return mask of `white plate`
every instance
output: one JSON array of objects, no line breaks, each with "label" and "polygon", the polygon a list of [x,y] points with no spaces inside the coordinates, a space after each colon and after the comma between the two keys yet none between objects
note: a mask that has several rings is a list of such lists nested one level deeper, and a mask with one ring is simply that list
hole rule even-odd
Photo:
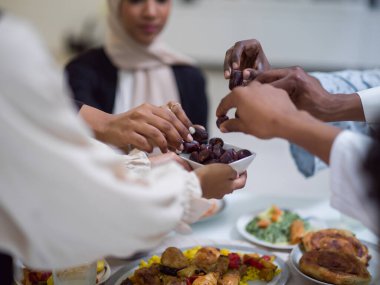
[{"label": "white plate", "polygon": [[[243,215],[238,218],[236,225],[238,232],[245,238],[255,244],[266,247],[274,249],[288,250],[292,250],[296,245],[292,245],[287,243],[279,244],[271,243],[260,239],[250,233],[246,230],[246,226],[259,214],[265,210],[266,209],[262,210],[256,211],[255,212]],[[310,223],[312,229],[315,230],[325,228],[326,224],[322,221],[315,218],[303,218]],[[291,210],[290,211],[297,213],[297,211]]]},{"label": "white plate", "polygon": [[[236,161],[229,164],[236,172],[240,174],[247,170],[248,166],[249,166],[256,156],[256,153],[255,153],[251,151],[252,155]],[[196,169],[204,166],[203,164],[199,163],[196,162],[189,159],[190,155],[191,154],[182,153],[178,155],[187,162],[188,162],[191,167],[195,170]],[[228,149],[232,148],[236,151],[241,150],[241,148],[235,146],[227,143],[224,143],[223,149]]]},{"label": "white plate", "polygon": [[[281,258],[276,256],[276,260],[273,262],[281,269],[281,273],[276,276],[273,280],[269,282],[257,281],[251,281],[247,283],[250,285],[259,285],[263,284],[270,285],[285,285],[289,277],[289,270],[285,262]],[[141,261],[142,260],[137,260],[127,265],[119,270],[114,274],[111,277],[104,285],[120,285],[127,277],[131,276],[138,267]],[[251,253],[258,253],[262,255],[275,255],[267,251],[253,247],[243,246],[235,246],[219,244],[214,244],[212,245],[203,245],[206,246],[211,246],[219,248],[225,248],[230,250],[234,252]],[[144,258],[144,260],[148,260],[153,254]],[[186,248],[181,248],[181,250],[185,250],[193,247],[188,247]],[[154,255],[161,255],[161,253],[157,253],[159,254]]]},{"label": "white plate", "polygon": [[211,199],[212,201],[212,205],[208,211],[197,221],[195,223],[203,222],[204,221],[208,221],[214,218],[215,217],[225,209],[226,203],[225,199]]},{"label": "white plate", "polygon": [[[371,283],[368,285],[379,285],[380,275],[379,269],[380,267],[379,252],[379,247],[371,243],[367,242],[361,240],[361,242],[367,246],[369,250],[369,254],[372,256],[369,262],[368,270],[372,277]],[[299,266],[299,262],[303,254],[302,250],[301,250],[300,246],[296,246],[292,251],[289,257],[290,262],[289,262],[296,272],[302,276],[306,279],[314,282],[317,284],[327,285],[331,285],[331,283],[327,283],[322,281],[317,280],[305,274],[300,270]]]},{"label": "white plate", "polygon": [[97,274],[97,280],[96,284],[98,285],[102,284],[110,278],[111,274],[111,268],[107,261],[103,261],[105,262],[105,266],[104,270],[98,273]]}]

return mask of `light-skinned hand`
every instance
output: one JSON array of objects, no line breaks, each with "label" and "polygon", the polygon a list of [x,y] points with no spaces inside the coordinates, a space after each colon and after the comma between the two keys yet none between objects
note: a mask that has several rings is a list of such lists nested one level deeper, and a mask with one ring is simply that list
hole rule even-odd
[{"label": "light-skinned hand", "polygon": [[198,178],[202,189],[204,198],[212,198],[221,199],[225,195],[231,193],[235,190],[243,188],[245,185],[247,177],[246,171],[239,176],[233,168],[226,164],[214,163],[216,164],[209,164],[197,169],[194,171]]},{"label": "light-skinned hand", "polygon": [[279,136],[281,136],[281,124],[283,120],[289,116],[297,115],[297,109],[290,99],[287,93],[283,90],[274,87],[268,84],[263,84],[254,81],[245,87],[237,87],[232,92],[222,99],[216,111],[217,117],[221,117],[227,114],[230,109],[236,108],[236,118],[232,118],[224,122],[220,126],[221,132],[241,132],[253,135],[263,139],[267,139]]},{"label": "light-skinned hand", "polygon": [[192,141],[192,137],[189,132],[188,127],[192,124],[184,112],[180,104],[174,104],[163,107],[160,107],[145,103],[124,113],[117,115],[113,115],[104,128],[102,140],[121,148],[130,145],[146,152],[151,152],[155,146],[158,146],[163,153],[167,153],[169,148],[181,150],[183,141]]}]

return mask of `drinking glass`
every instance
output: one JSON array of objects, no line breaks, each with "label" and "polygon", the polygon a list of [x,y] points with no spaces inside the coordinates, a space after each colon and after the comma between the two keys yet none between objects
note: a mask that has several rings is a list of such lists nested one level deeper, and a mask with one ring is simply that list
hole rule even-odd
[{"label": "drinking glass", "polygon": [[54,285],[96,285],[96,272],[97,266],[96,262],[93,263],[85,264],[80,266],[66,269],[58,270],[53,270],[53,275]]}]

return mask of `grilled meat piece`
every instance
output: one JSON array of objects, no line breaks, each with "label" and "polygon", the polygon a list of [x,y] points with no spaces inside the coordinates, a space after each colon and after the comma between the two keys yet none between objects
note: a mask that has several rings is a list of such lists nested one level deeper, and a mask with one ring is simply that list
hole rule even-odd
[{"label": "grilled meat piece", "polygon": [[302,258],[300,260],[300,268],[302,272],[318,280],[335,284],[348,285],[359,285],[369,284],[371,277],[365,265],[357,258],[354,255],[341,252],[321,250],[313,250],[303,254]]},{"label": "grilled meat piece", "polygon": [[163,253],[161,257],[161,263],[162,265],[176,269],[181,269],[186,267],[190,264],[189,263],[187,259],[183,254],[182,251],[175,247],[168,247]]}]

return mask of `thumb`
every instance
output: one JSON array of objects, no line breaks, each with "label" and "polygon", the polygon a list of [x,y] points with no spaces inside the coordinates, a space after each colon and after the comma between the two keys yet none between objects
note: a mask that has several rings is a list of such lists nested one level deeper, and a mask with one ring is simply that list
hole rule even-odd
[{"label": "thumb", "polygon": [[234,93],[230,93],[224,97],[220,102],[216,110],[216,115],[217,117],[221,117],[227,114],[227,113],[230,109],[235,107]]},{"label": "thumb", "polygon": [[243,130],[243,126],[242,122],[238,119],[234,118],[236,119],[231,119],[227,120],[220,125],[220,131],[224,133],[231,132],[242,132]]}]

